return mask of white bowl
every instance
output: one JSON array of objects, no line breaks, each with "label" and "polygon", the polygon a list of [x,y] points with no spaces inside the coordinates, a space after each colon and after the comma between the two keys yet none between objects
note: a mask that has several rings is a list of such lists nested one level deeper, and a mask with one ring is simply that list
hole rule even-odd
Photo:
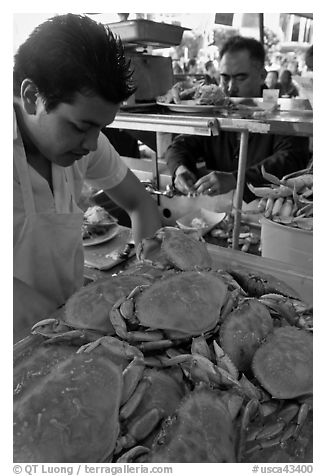
[{"label": "white bowl", "polygon": [[202,236],[210,231],[219,223],[225,218],[226,214],[225,212],[215,212],[211,211],[201,208],[192,211],[176,220],[176,223],[180,229],[187,231],[195,231],[199,232]]}]

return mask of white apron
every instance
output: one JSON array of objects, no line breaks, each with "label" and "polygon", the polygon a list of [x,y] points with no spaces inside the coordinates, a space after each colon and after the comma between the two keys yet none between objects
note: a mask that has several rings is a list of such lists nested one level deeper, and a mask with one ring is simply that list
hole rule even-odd
[{"label": "white apron", "polygon": [[[83,266],[84,262],[82,245],[81,230],[83,218],[83,212],[77,206],[73,195],[74,191],[72,171],[52,164],[52,172],[55,208],[58,212],[37,213],[35,206],[30,174],[35,172],[28,165],[21,137],[19,133],[15,145],[14,163],[18,174],[25,210],[25,220],[14,249],[14,260],[13,264],[14,276],[31,286],[49,299],[54,300],[58,307],[66,302],[67,298],[83,284]],[[47,316],[41,314],[40,319]]]}]

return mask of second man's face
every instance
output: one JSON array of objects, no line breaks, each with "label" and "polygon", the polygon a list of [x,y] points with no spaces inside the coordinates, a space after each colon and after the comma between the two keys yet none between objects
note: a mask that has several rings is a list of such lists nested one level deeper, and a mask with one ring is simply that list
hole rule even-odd
[{"label": "second man's face", "polygon": [[261,88],[265,78],[265,71],[263,67],[259,66],[257,62],[251,60],[248,50],[243,50],[235,53],[226,52],[223,56],[220,63],[220,84],[225,94],[231,97],[261,97]]}]

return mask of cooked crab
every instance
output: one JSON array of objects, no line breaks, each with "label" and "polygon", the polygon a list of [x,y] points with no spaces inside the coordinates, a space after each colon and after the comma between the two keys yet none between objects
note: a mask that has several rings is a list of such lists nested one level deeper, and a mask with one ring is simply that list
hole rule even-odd
[{"label": "cooked crab", "polygon": [[223,306],[228,302],[228,289],[226,284],[216,273],[210,272],[188,271],[177,273],[156,281],[151,285],[137,288],[127,297],[118,301],[113,307],[110,313],[111,321],[116,333],[119,337],[135,344],[142,344],[141,350],[157,349],[171,346],[173,341],[177,339],[184,339],[203,334],[207,335],[214,332],[219,322]]},{"label": "cooked crab", "polygon": [[83,287],[72,295],[67,301],[64,307],[52,318],[43,320],[35,324],[32,329],[32,333],[41,335],[58,340],[66,339],[70,341],[74,338],[75,342],[79,344],[85,343],[91,340],[95,340],[102,335],[113,335],[115,332],[110,320],[109,313],[114,303],[119,299],[124,296],[137,286],[151,283],[154,279],[148,274],[136,273],[132,275],[119,274],[102,279]]},{"label": "cooked crab", "polygon": [[311,334],[304,330],[291,326],[287,326],[276,329],[267,338],[265,343],[260,346],[253,357],[252,364],[252,370],[255,376],[264,388],[271,394],[273,398],[286,399],[294,398],[312,393],[313,387],[313,338]]},{"label": "cooked crab", "polygon": [[207,249],[206,244],[202,241],[197,240],[177,228],[171,227],[164,227],[157,231],[153,237],[142,240],[137,249],[137,255],[138,259],[147,261],[157,266],[166,267],[173,267],[180,270],[187,271],[195,269],[208,269],[212,266],[212,261]]},{"label": "cooked crab", "polygon": [[137,462],[156,463],[217,463],[236,462],[236,434],[233,422],[242,404],[242,399],[237,395],[227,392],[219,393],[204,386],[199,386],[184,399],[174,415],[165,422],[160,433],[156,439],[150,452],[141,457]]},{"label": "cooked crab", "polygon": [[[99,462],[110,458],[114,450],[119,433],[119,409],[123,396],[123,377],[120,367],[106,356],[94,352],[91,356],[85,353],[78,354],[74,346],[62,344],[45,345],[40,336],[31,336],[39,341],[37,346],[28,336],[26,343],[21,342],[14,359],[14,458],[14,462]],[[123,359],[130,359],[131,346],[119,346],[120,351],[128,350]],[[131,358],[142,355],[136,348]]]},{"label": "cooked crab", "polygon": [[273,329],[273,320],[266,306],[253,297],[242,301],[237,308],[233,309],[224,319],[219,330],[219,341],[220,345],[235,365],[241,372],[250,369],[252,359],[256,351],[266,337]]},{"label": "cooked crab", "polygon": [[14,462],[95,462],[112,461],[120,452],[155,436],[154,431],[158,429],[162,420],[175,410],[185,393],[186,385],[176,373],[146,368],[142,353],[136,348],[111,336],[106,336],[76,350],[75,346],[59,343],[49,344],[40,336],[29,336],[25,341],[21,341],[14,352]]}]

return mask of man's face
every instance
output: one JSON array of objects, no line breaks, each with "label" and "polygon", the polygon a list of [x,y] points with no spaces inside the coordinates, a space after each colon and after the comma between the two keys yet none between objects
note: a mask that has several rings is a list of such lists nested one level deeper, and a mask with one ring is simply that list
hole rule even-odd
[{"label": "man's face", "polygon": [[29,138],[44,157],[60,166],[66,167],[90,152],[96,150],[99,133],[104,126],[112,123],[119,108],[119,105],[107,102],[98,96],[86,96],[78,93],[73,104],[61,103],[53,110],[46,112],[42,99],[39,96],[36,102],[36,114],[27,116],[27,129]]},{"label": "man's face", "polygon": [[261,97],[261,88],[265,78],[265,71],[263,67],[259,66],[257,62],[251,60],[248,50],[243,50],[235,53],[226,52],[223,56],[220,63],[220,71],[221,83],[220,83],[225,94],[231,97]]}]

